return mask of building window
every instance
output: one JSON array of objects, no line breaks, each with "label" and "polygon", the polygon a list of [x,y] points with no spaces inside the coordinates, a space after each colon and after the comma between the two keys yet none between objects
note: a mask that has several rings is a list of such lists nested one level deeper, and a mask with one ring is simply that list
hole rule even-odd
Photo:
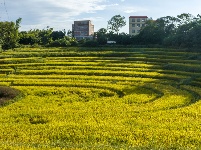
[{"label": "building window", "polygon": [[142,24],[142,27],[145,27],[145,24]]},{"label": "building window", "polygon": [[140,18],[137,18],[137,22],[140,22]]},{"label": "building window", "polygon": [[135,24],[132,24],[132,27],[135,27]]},{"label": "building window", "polygon": [[137,27],[140,27],[140,24],[137,24]]},{"label": "building window", "polygon": [[144,17],[141,21],[144,22],[145,22],[145,21]]},{"label": "building window", "polygon": [[140,33],[140,30],[137,30],[137,33]]},{"label": "building window", "polygon": [[135,19],[133,17],[132,22],[135,22]]},{"label": "building window", "polygon": [[135,33],[135,30],[132,30],[132,33]]}]

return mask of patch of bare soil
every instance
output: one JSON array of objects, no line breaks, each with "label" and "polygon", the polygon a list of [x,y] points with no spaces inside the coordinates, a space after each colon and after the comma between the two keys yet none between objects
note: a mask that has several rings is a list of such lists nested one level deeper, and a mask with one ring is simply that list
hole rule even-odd
[{"label": "patch of bare soil", "polygon": [[0,86],[0,106],[10,101],[11,100],[12,100],[20,94],[20,91],[16,89],[10,87],[4,86]]}]

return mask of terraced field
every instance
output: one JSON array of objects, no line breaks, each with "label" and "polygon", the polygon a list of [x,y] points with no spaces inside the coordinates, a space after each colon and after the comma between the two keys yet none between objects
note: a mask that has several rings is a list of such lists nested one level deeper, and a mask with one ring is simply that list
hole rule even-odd
[{"label": "terraced field", "polygon": [[26,48],[13,51],[0,52],[0,86],[8,86],[22,91],[23,97],[18,98],[11,102],[0,107],[0,149],[48,149],[147,149],[201,149],[201,53],[187,52],[185,50],[165,49],[159,49],[111,48],[72,48],[42,49]]}]

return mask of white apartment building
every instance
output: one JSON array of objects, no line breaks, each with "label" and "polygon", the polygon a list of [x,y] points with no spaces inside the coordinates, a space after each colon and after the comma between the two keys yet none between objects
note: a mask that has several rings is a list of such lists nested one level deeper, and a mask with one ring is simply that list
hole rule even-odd
[{"label": "white apartment building", "polygon": [[146,16],[130,16],[129,19],[129,34],[131,35],[135,35],[139,34],[139,33],[141,29],[141,28],[145,26],[145,22],[147,21],[148,17]]}]

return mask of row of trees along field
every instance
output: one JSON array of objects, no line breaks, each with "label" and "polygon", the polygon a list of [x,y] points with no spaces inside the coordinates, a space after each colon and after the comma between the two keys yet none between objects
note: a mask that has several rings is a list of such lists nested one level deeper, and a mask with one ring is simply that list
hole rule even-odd
[{"label": "row of trees along field", "polygon": [[[97,40],[99,44],[104,44],[106,41],[106,39],[114,40],[115,41],[119,44],[126,45],[159,45],[169,47],[195,48],[201,47],[201,16],[198,14],[196,17],[192,15],[187,13],[182,13],[184,14],[178,15],[175,17],[170,16],[162,17],[156,20],[151,19],[151,18],[146,22],[146,26],[145,27],[141,29],[141,31],[138,35],[134,36],[129,35],[124,33],[119,33],[113,29],[108,32],[106,29],[102,28],[97,32]],[[123,27],[121,25],[122,21],[121,20],[119,27]]]},{"label": "row of trees along field", "polygon": [[35,29],[27,31],[19,31],[20,24],[21,22],[21,18],[17,19],[16,22],[0,22],[0,44],[3,49],[8,49],[25,45],[38,46],[36,45],[56,47],[63,46],[76,46],[80,45],[87,46],[94,46],[105,45],[108,40],[116,41],[117,45],[157,45],[171,47],[194,48],[201,47],[201,16],[197,15],[196,17],[188,13],[184,13],[175,17],[170,16],[162,17],[156,20],[150,18],[146,23],[146,27],[142,28],[140,33],[136,36],[132,36],[126,33],[119,33],[120,28],[126,25],[125,17],[118,15],[113,16],[108,22],[108,27],[99,29],[95,34],[93,40],[89,40],[85,39],[81,41],[77,41],[73,36],[73,32],[69,30],[67,33],[65,30],[59,31],[54,31],[53,28],[47,27],[46,29],[38,30],[40,29]]}]

